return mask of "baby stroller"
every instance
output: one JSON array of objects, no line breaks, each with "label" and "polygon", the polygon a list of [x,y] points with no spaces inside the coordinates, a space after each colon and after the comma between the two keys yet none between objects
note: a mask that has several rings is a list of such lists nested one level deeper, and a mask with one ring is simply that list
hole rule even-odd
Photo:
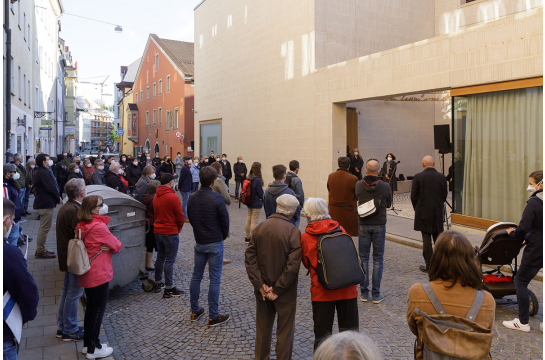
[{"label": "baby stroller", "polygon": [[[477,248],[477,258],[481,265],[481,271],[483,265],[497,265],[496,269],[486,271],[482,271],[484,280],[484,289],[493,295],[494,298],[499,299],[511,295],[516,295],[515,284],[513,280],[517,272],[517,257],[521,249],[525,245],[524,240],[514,239],[509,236],[506,231],[509,228],[517,228],[516,224],[508,222],[500,222],[488,228],[480,249]],[[530,316],[536,315],[539,309],[539,303],[535,294],[530,290],[528,290],[530,299]],[[510,266],[513,276],[505,275],[500,271],[503,265]],[[514,267],[513,263],[514,258]]]}]

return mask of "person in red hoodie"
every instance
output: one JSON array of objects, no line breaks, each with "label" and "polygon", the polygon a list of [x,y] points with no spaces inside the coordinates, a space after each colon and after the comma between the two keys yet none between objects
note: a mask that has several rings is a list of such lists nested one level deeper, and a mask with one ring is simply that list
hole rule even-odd
[{"label": "person in red hoodie", "polygon": [[326,201],[320,198],[308,198],[304,203],[304,209],[308,222],[305,233],[301,235],[302,259],[303,265],[310,270],[311,278],[311,295],[315,336],[314,351],[331,334],[334,321],[335,309],[337,310],[337,315],[340,332],[350,330],[359,331],[359,322],[357,301],[358,291],[356,285],[334,290],[325,289],[319,282],[316,272],[317,265],[317,241],[320,235],[339,228],[345,233],[345,229],[339,226],[338,222],[330,218]]},{"label": "person in red hoodie", "polygon": [[122,244],[110,231],[107,226],[111,218],[105,215],[109,210],[102,197],[95,195],[84,197],[78,213],[78,218],[81,222],[75,227],[75,232],[84,243],[91,263],[91,268],[87,273],[78,276],[78,285],[86,290],[87,303],[84,320],[84,342],[82,352],[87,355],[87,359],[93,359],[106,357],[112,354],[113,349],[105,344],[100,343],[99,335],[103,316],[105,311],[109,289],[109,283],[113,277],[112,255],[120,252]]},{"label": "person in red hoodie", "polygon": [[[162,174],[160,180],[160,184],[153,200],[154,216],[154,230],[157,246],[157,257],[155,265],[155,281],[156,285],[155,292],[160,292],[162,287],[165,287],[163,298],[180,297],[184,292],[173,287],[173,267],[176,260],[179,244],[179,234],[183,227],[185,220],[185,215],[183,211],[179,196],[175,193],[177,174]],[[165,282],[161,282],[164,270]]]}]

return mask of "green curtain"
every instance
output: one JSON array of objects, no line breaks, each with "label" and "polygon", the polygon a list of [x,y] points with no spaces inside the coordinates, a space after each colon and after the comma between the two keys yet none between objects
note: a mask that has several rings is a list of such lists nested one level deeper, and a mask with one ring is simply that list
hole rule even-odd
[{"label": "green curtain", "polygon": [[528,183],[528,175],[533,171],[543,169],[543,87],[520,89],[472,95],[468,95],[466,125],[464,144],[464,169],[462,213],[465,215],[499,221],[519,222],[529,193],[525,191]]}]

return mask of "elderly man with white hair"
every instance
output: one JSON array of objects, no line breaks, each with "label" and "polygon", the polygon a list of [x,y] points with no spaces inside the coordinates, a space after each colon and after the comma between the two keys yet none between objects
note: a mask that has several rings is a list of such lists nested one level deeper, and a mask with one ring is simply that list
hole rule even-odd
[{"label": "elderly man with white hair", "polygon": [[118,162],[112,161],[109,166],[109,171],[106,172],[105,178],[106,186],[110,187],[122,193],[127,194],[127,187],[123,183],[120,177],[124,172],[121,166]]},{"label": "elderly man with white hair", "polygon": [[358,294],[357,285],[331,290],[327,289],[319,282],[316,270],[318,266],[317,242],[320,236],[329,232],[339,229],[346,233],[337,221],[331,219],[328,212],[328,205],[323,198],[307,198],[304,204],[304,209],[308,222],[305,232],[301,237],[301,244],[303,256],[303,264],[311,273],[311,295],[315,336],[314,347],[315,351],[326,338],[332,334],[335,312],[337,310],[338,323],[340,332],[351,330],[359,331],[359,321],[357,299]]},{"label": "elderly man with white hair", "polygon": [[253,285],[256,298],[256,328],[255,359],[269,359],[274,321],[278,313],[276,353],[278,359],[290,359],[293,349],[298,277],[302,257],[301,242],[301,233],[290,220],[295,214],[300,203],[295,196],[288,194],[283,194],[276,199],[276,212],[255,228],[245,254],[245,265],[250,280]]}]

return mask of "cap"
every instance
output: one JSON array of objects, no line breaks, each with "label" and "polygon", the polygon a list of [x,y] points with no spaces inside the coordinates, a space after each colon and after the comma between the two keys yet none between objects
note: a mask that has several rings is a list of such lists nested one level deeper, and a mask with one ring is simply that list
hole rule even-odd
[{"label": "cap", "polygon": [[299,206],[299,202],[295,196],[288,194],[284,194],[280,196],[279,196],[276,201],[277,205],[277,210],[280,210],[286,212],[294,212],[297,208]]},{"label": "cap", "polygon": [[192,159],[192,157],[188,155],[186,155],[183,157],[183,161],[190,160]]},{"label": "cap", "polygon": [[169,183],[173,180],[178,178],[178,175],[176,174],[170,174],[166,173],[168,174],[164,174],[160,177],[160,181],[161,185],[164,185]]}]

